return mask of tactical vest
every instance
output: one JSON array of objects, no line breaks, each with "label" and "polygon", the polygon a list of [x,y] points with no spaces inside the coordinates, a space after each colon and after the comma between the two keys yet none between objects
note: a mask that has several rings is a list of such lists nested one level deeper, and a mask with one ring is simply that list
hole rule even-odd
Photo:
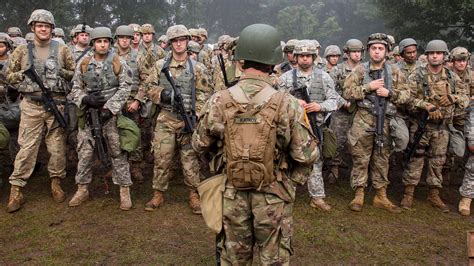
[{"label": "tactical vest", "polygon": [[[224,148],[227,162],[226,166],[226,170],[228,181],[238,190],[260,190],[282,177],[276,173],[278,169],[275,169],[275,155],[277,135],[277,128],[276,124],[278,120],[277,115],[281,104],[286,94],[284,91],[277,91],[268,85],[258,93],[249,101],[240,86],[237,85],[222,91],[222,98],[219,104],[219,108],[224,115],[225,122],[224,141],[225,143]],[[248,104],[244,109],[243,104]]]},{"label": "tactical vest", "polygon": [[[358,107],[366,109],[370,111],[374,111],[376,98],[377,96],[375,91],[370,92],[372,93],[367,94],[363,100],[357,102]],[[392,69],[391,65],[385,62],[381,75],[382,78],[385,77],[384,80],[386,80],[388,84],[384,84],[384,87],[390,91],[392,91],[393,88]],[[364,75],[362,84],[367,84],[374,80],[370,75],[370,62],[366,62],[361,65],[364,67]],[[387,97],[386,102],[387,104],[385,114],[389,116],[395,116],[396,112],[396,106],[392,103],[391,103]]]},{"label": "tactical vest", "polygon": [[[307,87],[307,89],[310,99],[312,102],[321,103],[325,101],[326,97],[324,89],[324,83],[322,78],[323,74],[323,70],[319,68],[315,67],[313,71],[311,76],[310,83]],[[305,84],[298,84],[297,74],[297,70],[293,68],[292,72],[293,84],[293,88],[290,92],[291,94],[292,90],[299,88],[297,87],[305,86]]]},{"label": "tactical vest", "polygon": [[91,57],[85,57],[81,64],[81,72],[83,73],[83,77],[84,85],[88,94],[92,93],[97,92],[101,95],[107,100],[109,99],[117,92],[119,85],[118,75],[120,74],[121,70],[121,65],[119,57],[112,51],[110,51],[107,56],[103,63],[102,69],[99,75],[96,72],[95,65],[90,63]]},{"label": "tactical vest", "polygon": [[[59,73],[60,65],[58,56],[59,54],[59,43],[53,40],[51,40],[49,48],[49,54],[47,59],[43,62],[38,59],[35,52],[33,52],[34,48],[34,43],[29,43],[27,47],[28,47],[28,58],[29,58],[26,69],[30,68],[33,63],[36,71],[46,87],[51,91],[57,93],[64,93],[65,83],[64,79],[60,77]],[[19,86],[18,89],[21,92],[27,93],[38,92],[42,92],[38,84],[25,75],[24,80]]]},{"label": "tactical vest", "polygon": [[[185,109],[188,112],[195,111],[195,103],[196,99],[194,71],[194,67],[197,62],[189,58],[188,58],[185,65],[185,69],[178,77],[174,77],[175,84],[181,91],[182,96]],[[168,80],[163,72],[160,72],[160,82],[163,87],[172,91],[173,95],[172,99],[174,99],[174,92],[172,87]],[[173,100],[171,105],[167,104],[160,104],[163,108],[169,111],[178,112],[174,105]],[[165,64],[170,64],[168,63],[172,60],[171,55],[165,62]]]},{"label": "tactical vest", "polygon": [[138,53],[136,50],[132,49],[130,49],[130,52],[126,62],[131,69],[133,74],[132,82],[131,91],[132,94],[136,94],[138,90],[139,80],[139,76],[137,60]]}]

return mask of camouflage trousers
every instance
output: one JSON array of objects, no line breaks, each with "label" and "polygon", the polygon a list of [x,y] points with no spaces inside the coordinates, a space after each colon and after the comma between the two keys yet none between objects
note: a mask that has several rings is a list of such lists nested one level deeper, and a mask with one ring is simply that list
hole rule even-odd
[{"label": "camouflage trousers", "polygon": [[460,186],[459,191],[462,197],[470,198],[473,199],[474,197],[474,154],[470,153],[468,161],[466,165],[465,175],[464,176],[461,187]]},{"label": "camouflage trousers", "polygon": [[[47,129],[45,136],[46,147],[50,156],[47,168],[49,173],[50,178],[66,178],[66,134],[65,129],[61,128],[55,119],[53,114],[45,111],[42,103],[31,101],[25,98],[20,102],[21,117],[18,134],[18,143],[20,148],[15,159],[14,170],[10,178],[10,183],[13,185],[23,187],[25,186],[34,169],[43,134],[42,135],[45,125]],[[63,113],[64,106],[60,105],[58,108]]]},{"label": "camouflage trousers", "polygon": [[[449,133],[446,126],[442,125],[438,126],[430,123],[426,126],[426,130],[421,139],[414,154],[403,173],[402,180],[405,185],[417,185],[420,180],[425,161],[425,157],[427,157],[427,172],[426,181],[429,186],[442,187],[442,168],[445,163],[449,139]],[[412,124],[410,128],[410,136],[413,141],[413,136],[418,126],[417,124]]]},{"label": "camouflage trousers", "polygon": [[352,114],[344,110],[338,110],[331,116],[331,120],[330,127],[334,132],[336,136],[337,144],[336,156],[331,160],[323,162],[327,165],[332,166],[339,166],[344,160],[350,158],[350,156],[347,147],[347,133],[351,126],[351,120]]},{"label": "camouflage trousers", "polygon": [[323,179],[322,175],[323,161],[319,160],[313,165],[313,169],[310,176],[308,178],[308,191],[311,198],[325,198],[324,182]]},{"label": "camouflage trousers", "polygon": [[292,236],[293,218],[292,214],[293,210],[293,203],[289,203],[272,194],[253,191],[238,191],[232,188],[226,188],[224,193],[223,210],[224,243],[221,254],[221,261],[222,265],[252,265],[253,253],[254,246],[258,247],[259,251],[258,257],[260,261],[260,265],[289,265],[290,256],[293,252],[291,240]]},{"label": "camouflage trousers", "polygon": [[381,152],[375,144],[375,135],[373,132],[376,122],[374,116],[365,109],[359,109],[356,113],[351,127],[347,134],[349,147],[353,160],[353,165],[351,173],[351,187],[354,189],[358,187],[366,187],[369,175],[369,172],[372,182],[372,186],[376,189],[385,187],[389,184],[388,177],[389,161],[390,149],[388,144],[389,132],[389,123],[388,119],[385,119],[384,130],[384,144]]},{"label": "camouflage trousers", "polygon": [[[120,148],[119,132],[117,126],[117,117],[114,116],[104,123],[102,129],[103,129],[104,143],[107,147],[108,155],[109,155],[112,167],[112,180],[114,184],[122,186],[131,186],[132,184],[130,173],[129,164],[127,160],[127,153]],[[77,144],[78,161],[77,172],[75,178],[76,184],[87,184],[91,183],[94,163],[94,154],[96,154],[95,143],[90,127],[86,124],[84,129],[79,128],[77,136],[78,146]]]},{"label": "camouflage trousers", "polygon": [[173,163],[174,155],[176,151],[179,151],[185,185],[195,190],[200,181],[199,170],[199,164],[198,157],[191,145],[192,134],[182,134],[181,131],[184,125],[183,121],[179,120],[178,115],[162,110],[158,116],[154,132],[153,148],[155,161],[154,164],[153,189],[161,191],[167,191],[170,177],[170,169]]}]

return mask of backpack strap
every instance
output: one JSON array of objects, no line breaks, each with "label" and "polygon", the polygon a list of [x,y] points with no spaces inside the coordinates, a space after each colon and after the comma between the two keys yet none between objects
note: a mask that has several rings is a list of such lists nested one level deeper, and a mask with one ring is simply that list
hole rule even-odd
[{"label": "backpack strap", "polygon": [[255,106],[261,105],[273,96],[277,92],[274,88],[269,85],[266,86],[259,92],[253,97],[249,100],[248,98],[241,87],[237,85],[234,86],[228,89],[229,92],[232,97],[237,103],[242,104],[252,104]]},{"label": "backpack strap", "polygon": [[82,74],[86,73],[88,66],[90,62],[91,58],[92,57],[88,56],[84,58],[81,62],[80,66],[81,72]]}]

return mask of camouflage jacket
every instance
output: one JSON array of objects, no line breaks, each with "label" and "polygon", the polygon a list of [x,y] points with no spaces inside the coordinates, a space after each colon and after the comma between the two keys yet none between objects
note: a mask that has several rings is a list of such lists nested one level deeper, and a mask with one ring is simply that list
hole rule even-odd
[{"label": "camouflage jacket", "polygon": [[[90,47],[86,47],[83,49],[78,48],[77,45],[73,45],[68,47],[70,48],[75,61],[77,61],[80,56],[85,52],[83,51],[89,50],[78,60],[80,61],[86,56],[90,55],[94,54],[93,53],[92,49],[87,49]],[[77,62],[78,64],[81,62]]]},{"label": "camouflage jacket", "polygon": [[150,73],[155,63],[159,60],[165,57],[165,53],[163,49],[158,45],[154,43],[147,47],[142,43],[140,43],[138,53],[137,60],[138,68],[140,75],[140,80],[145,81]]},{"label": "camouflage jacket", "polygon": [[131,93],[130,97],[134,98],[138,90],[139,83],[140,81],[139,75],[138,61],[137,63],[138,57],[138,53],[132,49],[130,48],[124,53],[120,54],[119,50],[117,47],[116,52],[118,56],[125,61],[132,71],[133,76],[132,81]]},{"label": "camouflage jacket", "polygon": [[8,65],[8,59],[4,60],[0,60],[1,69],[0,70],[0,103],[2,103],[5,101],[6,89],[6,85],[2,82],[6,82],[6,78]]},{"label": "camouflage jacket", "polygon": [[208,73],[212,73],[212,68],[213,68],[211,60],[213,55],[213,52],[211,48],[207,45],[203,45],[203,46],[198,55],[198,62],[202,63],[203,64],[207,67]]},{"label": "camouflage jacket", "polygon": [[[132,77],[132,72],[124,60],[120,60],[121,65],[119,75],[117,76],[119,84],[117,90],[113,96],[104,104],[104,108],[106,108],[111,111],[115,116],[121,113],[122,108],[126,102],[129,96],[131,91]],[[73,85],[71,92],[68,96],[68,100],[72,102],[81,109],[86,108],[82,102],[83,98],[88,95],[84,80],[84,73],[82,73],[81,67],[77,67],[72,81]],[[93,57],[90,58],[89,66],[94,66],[94,71],[99,75],[101,74],[103,67],[104,61],[98,61]]]},{"label": "camouflage jacket", "polygon": [[416,69],[422,65],[417,61],[415,63],[411,64],[407,64],[404,60],[401,60],[397,63],[396,63],[402,73],[408,78],[414,73],[415,73]]},{"label": "camouflage jacket", "polygon": [[465,134],[468,146],[474,146],[474,101],[471,100],[470,102],[470,106],[468,109],[468,116],[466,120],[465,129]]},{"label": "camouflage jacket", "polygon": [[[314,136],[310,133],[309,125],[305,119],[304,112],[296,99],[290,95],[284,97],[277,114],[276,135],[276,149],[282,154],[286,155],[287,160],[293,167],[300,166],[307,170],[311,171],[311,166],[319,157],[319,151],[317,147],[317,141]],[[202,113],[198,126],[193,135],[192,143],[194,150],[200,154],[207,152],[214,145],[219,142],[224,144],[225,119],[221,104],[221,95],[222,91],[218,91],[207,101]],[[252,74],[244,74],[240,79],[238,84],[249,99],[253,97],[265,87],[272,84],[271,79],[264,75]],[[295,194],[294,187],[287,178],[283,178],[282,181],[275,181],[267,187],[262,188],[262,192],[279,195],[287,193],[294,199]],[[274,170],[279,173],[279,168]],[[294,176],[288,177],[293,180]]]},{"label": "camouflage jacket", "polygon": [[469,96],[474,96],[474,71],[471,69],[467,67],[463,72],[458,74],[463,83],[467,86],[467,91],[469,92]]}]

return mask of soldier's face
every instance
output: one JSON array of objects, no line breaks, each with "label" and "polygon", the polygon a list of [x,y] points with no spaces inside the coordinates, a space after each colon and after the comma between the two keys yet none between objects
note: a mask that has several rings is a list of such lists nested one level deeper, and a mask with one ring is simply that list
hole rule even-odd
[{"label": "soldier's face", "polygon": [[313,55],[309,54],[305,54],[301,55],[297,55],[297,58],[296,56],[298,67],[301,68],[303,70],[309,69],[313,64],[314,62]]},{"label": "soldier's face", "polygon": [[34,32],[35,36],[36,39],[40,41],[46,41],[52,38],[52,25],[47,23],[37,22],[35,22],[32,27],[32,31]]},{"label": "soldier's face", "polygon": [[444,58],[444,52],[430,52],[426,54],[428,55],[427,56],[428,64],[434,66],[438,66],[443,64]]},{"label": "soldier's face", "polygon": [[2,57],[7,53],[8,49],[7,45],[6,44],[2,42],[1,44],[0,42],[0,56],[2,56]]},{"label": "soldier's face", "polygon": [[100,55],[104,55],[107,54],[110,47],[110,40],[107,38],[99,38],[94,41],[94,49],[96,53]]},{"label": "soldier's face", "polygon": [[192,40],[198,43],[201,43],[201,37],[199,36],[194,36],[196,35],[192,36]]},{"label": "soldier's face", "polygon": [[142,36],[142,38],[143,42],[147,43],[151,43],[153,40],[153,33],[144,33]]},{"label": "soldier's face", "polygon": [[85,46],[88,45],[90,40],[89,39],[89,34],[84,32],[82,32],[77,34],[77,43]]},{"label": "soldier's face", "polygon": [[141,36],[139,32],[134,32],[134,34],[133,38],[132,43],[136,45],[137,44],[140,42]]},{"label": "soldier's face", "polygon": [[329,64],[334,65],[336,65],[339,60],[340,56],[334,55],[329,56],[327,58],[327,62],[328,60]]},{"label": "soldier's face", "polygon": [[296,64],[296,62],[297,64],[296,59],[294,55],[293,52],[290,52],[286,53],[288,60],[291,64]]},{"label": "soldier's face", "polygon": [[385,59],[386,53],[386,49],[385,45],[379,43],[375,43],[375,44],[370,45],[369,50],[369,55],[372,61],[376,63],[380,63],[381,62]]},{"label": "soldier's face", "polygon": [[126,49],[130,47],[131,41],[130,37],[126,36],[119,36],[118,39],[118,44],[122,49]]},{"label": "soldier's face", "polygon": [[166,49],[168,46],[169,45],[165,42],[160,42],[160,46],[162,49]]},{"label": "soldier's face", "polygon": [[[460,72],[464,72],[462,71],[466,70],[467,66],[467,61],[468,63],[467,59],[463,59],[465,60],[454,60],[453,63],[453,67],[454,67],[456,71]],[[0,50],[1,52],[1,48]]]},{"label": "soldier's face", "polygon": [[180,54],[186,52],[188,42],[188,38],[184,37],[179,37],[171,40],[171,41],[173,52]]},{"label": "soldier's face", "polygon": [[405,61],[405,62],[410,63],[414,63],[417,59],[417,46],[413,45],[412,45],[404,48],[403,53],[404,54],[402,54]]},{"label": "soldier's face", "polygon": [[362,53],[362,51],[350,51],[349,54],[348,58],[350,58],[348,59],[352,61],[352,62],[357,63],[361,61]]}]

